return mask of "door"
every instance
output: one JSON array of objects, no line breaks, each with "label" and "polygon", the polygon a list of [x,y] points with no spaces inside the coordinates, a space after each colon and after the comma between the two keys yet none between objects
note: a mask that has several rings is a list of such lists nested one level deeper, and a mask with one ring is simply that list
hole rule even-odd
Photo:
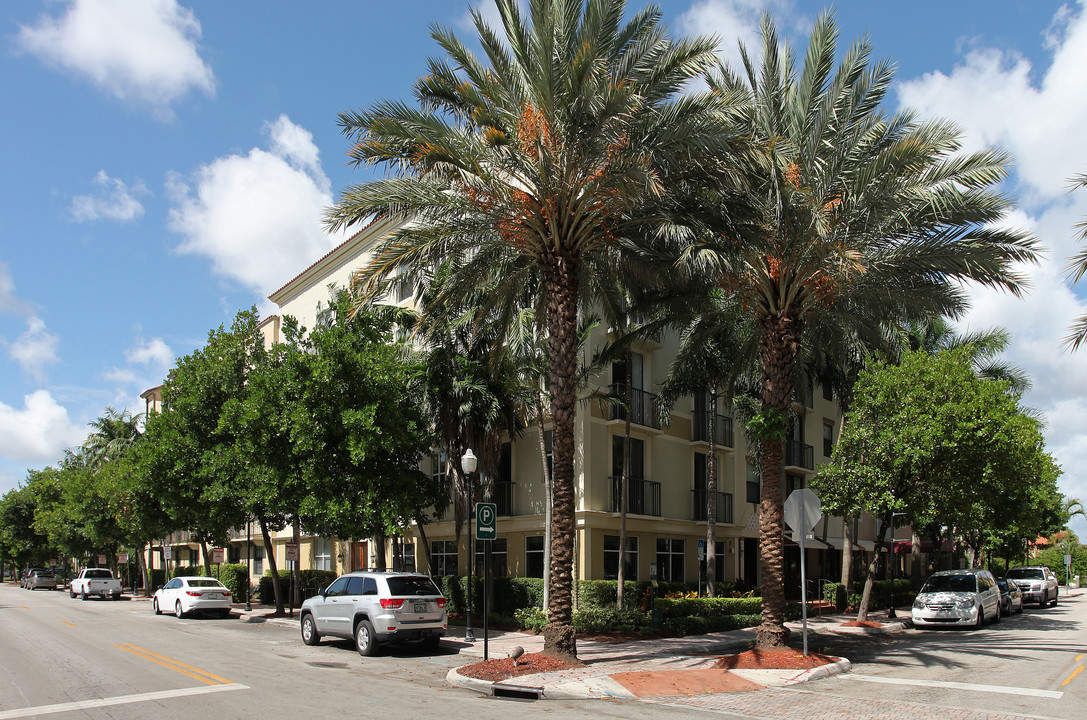
[{"label": "door", "polygon": [[314,616],[314,620],[319,632],[330,634],[337,634],[335,629],[340,623],[335,619],[338,611],[338,599],[346,596],[349,577],[343,576],[334,581],[327,589],[323,596],[319,596],[315,600],[312,607]]},{"label": "door", "polygon": [[352,543],[352,554],[350,571],[364,570],[368,568],[368,557],[367,553],[368,547],[368,543],[364,541]]},{"label": "door", "polygon": [[759,585],[758,571],[758,540],[753,538],[745,538],[742,540],[743,560],[743,578],[748,588],[754,587]]}]

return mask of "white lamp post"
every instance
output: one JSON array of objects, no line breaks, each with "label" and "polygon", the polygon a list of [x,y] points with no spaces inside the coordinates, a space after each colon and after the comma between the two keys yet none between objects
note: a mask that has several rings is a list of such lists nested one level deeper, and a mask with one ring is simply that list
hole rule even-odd
[{"label": "white lamp post", "polygon": [[467,500],[468,507],[467,511],[469,530],[467,539],[468,575],[466,610],[466,626],[465,641],[474,643],[475,639],[472,627],[472,607],[473,569],[474,561],[472,540],[474,532],[472,525],[473,509],[473,497],[471,476],[477,469],[478,459],[469,447],[461,458],[461,468],[464,473],[467,487]]}]

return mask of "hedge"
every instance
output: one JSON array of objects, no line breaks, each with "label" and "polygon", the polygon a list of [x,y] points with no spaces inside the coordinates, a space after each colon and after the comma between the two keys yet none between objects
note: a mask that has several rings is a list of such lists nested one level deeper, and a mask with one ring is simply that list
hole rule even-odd
[{"label": "hedge", "polygon": [[675,599],[661,598],[654,601],[655,608],[660,609],[662,618],[666,620],[670,618],[724,616],[743,614],[752,614],[761,612],[762,599],[757,597],[746,598],[715,597],[713,598],[679,598]]}]

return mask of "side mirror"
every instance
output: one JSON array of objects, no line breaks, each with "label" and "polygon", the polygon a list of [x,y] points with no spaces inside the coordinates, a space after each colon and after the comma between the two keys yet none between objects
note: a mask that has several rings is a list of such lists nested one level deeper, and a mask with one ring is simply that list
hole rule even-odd
[{"label": "side mirror", "polygon": [[327,595],[327,588],[322,588],[318,591],[318,595],[324,599]]}]

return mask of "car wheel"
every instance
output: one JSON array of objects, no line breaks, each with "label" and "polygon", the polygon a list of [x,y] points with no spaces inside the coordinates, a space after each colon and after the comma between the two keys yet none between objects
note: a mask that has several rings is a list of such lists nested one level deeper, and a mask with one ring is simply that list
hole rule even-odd
[{"label": "car wheel", "polygon": [[978,606],[977,616],[974,627],[975,629],[979,630],[983,628],[985,622],[984,609],[984,605]]},{"label": "car wheel", "polygon": [[175,616],[178,618],[182,618],[184,614],[180,600],[175,603]]},{"label": "car wheel", "polygon": [[376,643],[372,626],[368,620],[360,620],[357,625],[355,631],[355,636],[356,644],[359,654],[365,657],[373,654]]},{"label": "car wheel", "polygon": [[85,588],[81,590],[80,597],[81,601],[85,601],[88,600],[88,595]]},{"label": "car wheel", "polygon": [[72,591],[70,588],[69,592],[69,596],[74,599],[76,596],[76,594],[73,589]]},{"label": "car wheel", "polygon": [[304,644],[311,646],[316,645],[320,642],[321,636],[316,630],[312,614],[307,614],[302,617],[301,624],[301,633]]},{"label": "car wheel", "polygon": [[153,598],[152,604],[152,608],[155,615],[160,615],[162,611],[161,611],[158,600],[157,598]]},{"label": "car wheel", "polygon": [[1056,607],[1058,603],[1058,596],[1059,595],[1055,594],[1053,599],[1050,604],[1051,607]]},{"label": "car wheel", "polygon": [[997,610],[992,619],[993,624],[1001,622],[1002,617],[1002,609],[998,604]]}]

